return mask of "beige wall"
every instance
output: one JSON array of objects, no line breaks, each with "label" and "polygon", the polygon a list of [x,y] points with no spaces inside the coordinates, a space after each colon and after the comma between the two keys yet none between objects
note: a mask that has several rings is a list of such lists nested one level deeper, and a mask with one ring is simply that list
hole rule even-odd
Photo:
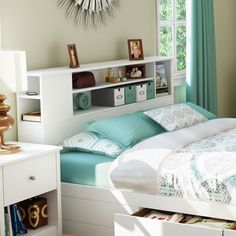
[{"label": "beige wall", "polygon": [[31,69],[68,65],[67,44],[72,43],[76,43],[80,63],[85,63],[124,58],[128,57],[127,50],[127,38],[143,38],[144,50],[145,55],[152,55],[156,53],[155,32],[155,0],[120,0],[120,8],[116,9],[115,18],[110,18],[107,26],[102,26],[97,30],[92,28],[87,30],[81,25],[76,26],[72,19],[66,19],[66,7],[62,8],[58,8],[58,0],[23,0],[17,1],[1,0],[2,4],[0,11],[2,19],[2,27],[3,49],[21,49],[26,51],[27,55],[28,68]]},{"label": "beige wall", "polygon": [[236,6],[236,0],[215,0],[215,9],[216,37],[217,59],[217,65],[218,87],[218,112],[220,116],[236,117],[236,65],[235,61],[236,49],[236,26],[235,28],[236,20],[236,16],[235,12]]}]

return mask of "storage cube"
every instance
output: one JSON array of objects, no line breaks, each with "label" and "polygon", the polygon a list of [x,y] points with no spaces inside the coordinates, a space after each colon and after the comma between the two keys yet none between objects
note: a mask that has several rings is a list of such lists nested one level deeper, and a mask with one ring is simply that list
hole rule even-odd
[{"label": "storage cube", "polygon": [[147,95],[146,86],[147,88],[146,84],[139,84],[137,85],[136,86],[136,102],[139,102],[147,100]]},{"label": "storage cube", "polygon": [[126,86],[125,89],[125,104],[129,104],[137,102],[136,101],[136,86],[134,85],[130,85],[132,86]]},{"label": "storage cube", "polygon": [[119,87],[117,88],[111,88],[96,90],[92,91],[92,105],[101,106],[117,106],[124,105],[125,103],[125,101],[124,88]]},{"label": "storage cube", "polygon": [[47,204],[47,199],[42,197],[35,197],[31,199],[29,199],[19,203],[19,207],[23,220],[24,225],[29,229],[36,229],[40,227],[44,226],[48,224]]},{"label": "storage cube", "polygon": [[153,99],[155,97],[154,88],[154,82],[149,82],[145,85],[147,86],[147,99]]}]

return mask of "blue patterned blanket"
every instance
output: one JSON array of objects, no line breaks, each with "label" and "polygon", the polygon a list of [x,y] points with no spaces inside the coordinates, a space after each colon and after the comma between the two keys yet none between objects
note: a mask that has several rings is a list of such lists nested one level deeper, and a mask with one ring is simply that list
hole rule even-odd
[{"label": "blue patterned blanket", "polygon": [[113,162],[110,169],[110,179],[113,187],[121,189],[128,189],[133,191],[172,197],[177,197],[195,200],[210,201],[227,204],[236,204],[236,119],[226,119],[216,119],[186,128],[171,132],[167,132],[142,141],[130,149],[126,151]]},{"label": "blue patterned blanket", "polygon": [[182,148],[178,152],[168,156],[166,158],[161,165],[159,175],[159,190],[161,195],[173,197],[182,197],[192,199],[211,201],[227,204],[234,202],[236,202],[236,129],[231,129],[231,130],[220,133],[193,143]]}]

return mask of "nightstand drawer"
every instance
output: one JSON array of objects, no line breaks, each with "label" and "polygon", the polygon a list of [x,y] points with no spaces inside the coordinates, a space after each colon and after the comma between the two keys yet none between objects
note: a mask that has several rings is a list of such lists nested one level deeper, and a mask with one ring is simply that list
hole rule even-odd
[{"label": "nightstand drawer", "polygon": [[55,153],[54,153],[38,157],[19,162],[3,167],[4,197],[4,202],[5,206],[13,203],[18,202],[43,193],[49,191],[56,189],[56,178],[57,174],[56,167],[56,157]]}]

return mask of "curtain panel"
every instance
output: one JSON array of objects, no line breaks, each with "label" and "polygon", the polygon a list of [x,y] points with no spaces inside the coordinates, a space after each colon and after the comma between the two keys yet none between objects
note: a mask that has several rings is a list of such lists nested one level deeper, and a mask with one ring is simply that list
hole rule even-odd
[{"label": "curtain panel", "polygon": [[187,100],[195,103],[216,114],[217,112],[217,89],[216,66],[215,32],[214,13],[214,9],[213,0],[188,0],[188,5],[189,15],[187,24],[188,26],[188,54],[187,61],[188,66],[187,71]]}]

